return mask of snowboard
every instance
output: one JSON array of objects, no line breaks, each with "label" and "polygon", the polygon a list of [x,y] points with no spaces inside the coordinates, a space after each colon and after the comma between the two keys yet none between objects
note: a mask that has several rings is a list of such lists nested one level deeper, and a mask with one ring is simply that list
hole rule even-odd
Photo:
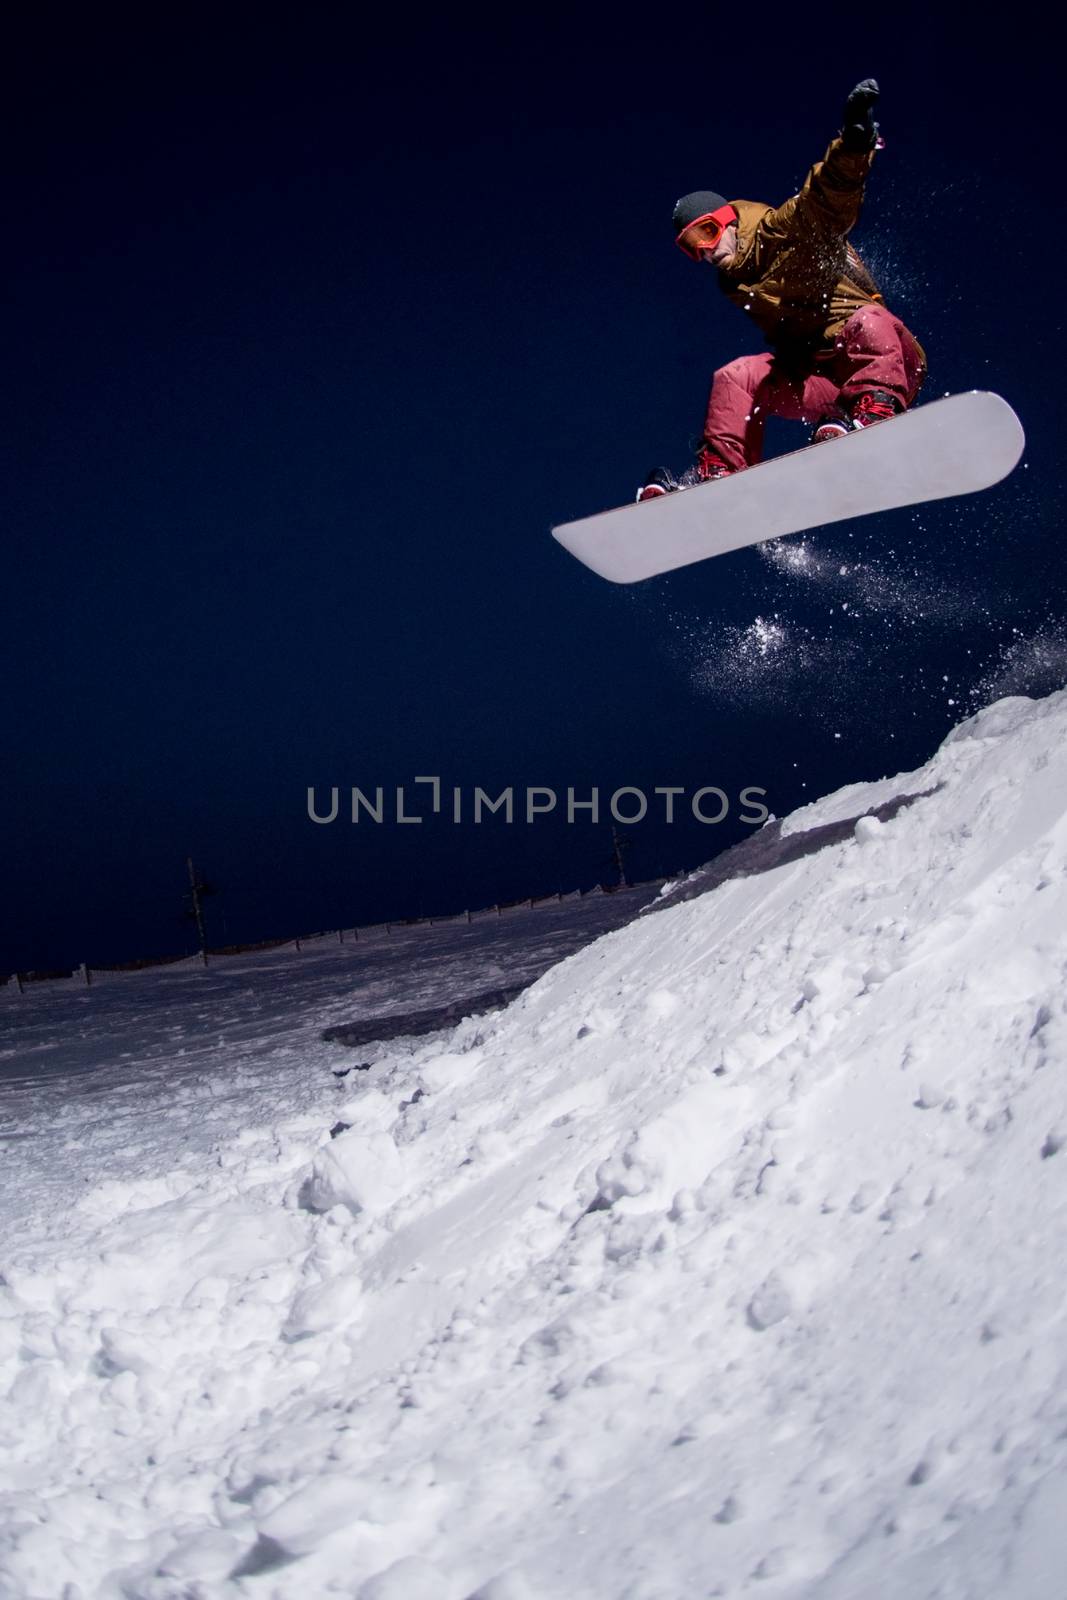
[{"label": "snowboard", "polygon": [[970,391],[935,401],[863,429],[786,454],[722,478],[553,527],[553,536],[574,556],[605,579],[629,584],[746,546],[848,519],[984,489],[1006,477],[1021,458],[1026,438],[1013,408],[994,392]]}]

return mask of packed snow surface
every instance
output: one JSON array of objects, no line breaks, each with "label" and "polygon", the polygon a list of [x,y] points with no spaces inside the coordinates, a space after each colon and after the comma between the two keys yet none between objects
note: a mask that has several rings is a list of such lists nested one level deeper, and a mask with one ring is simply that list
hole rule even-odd
[{"label": "packed snow surface", "polygon": [[[846,837],[785,864],[648,913],[555,966],[506,1010],[421,1041],[396,1041],[341,1081],[332,1071],[368,1059],[287,1024],[285,966],[275,965],[274,1011],[212,1010],[152,988],[152,1067],[74,1094],[62,1078],[23,1095],[23,1122],[5,1163],[4,1216],[21,1218],[3,1264],[2,1591],[10,1596],[427,1600],[674,1600],[741,1595],[839,1600],[1026,1600],[1063,1594],[1067,1564],[1067,1020],[1067,695],[1001,701],[960,726],[920,772],[846,789],[788,818],[786,832],[857,817]],[[9,992],[0,1006],[41,1008],[39,1032],[87,1029],[93,998]],[[884,822],[864,813],[902,793],[923,795]],[[178,1052],[196,1047],[198,1073],[183,1073]],[[315,1019],[339,1020],[342,992]]]}]

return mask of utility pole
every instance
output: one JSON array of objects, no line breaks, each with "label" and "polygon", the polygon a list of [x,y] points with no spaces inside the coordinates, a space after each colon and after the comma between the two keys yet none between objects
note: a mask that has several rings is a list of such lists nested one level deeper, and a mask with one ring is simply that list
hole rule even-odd
[{"label": "utility pole", "polygon": [[618,888],[629,887],[629,882],[626,874],[624,860],[624,852],[629,844],[628,836],[619,833],[617,825],[612,824],[613,856],[615,865],[619,875]]},{"label": "utility pole", "polygon": [[187,866],[190,884],[190,894],[186,897],[191,900],[192,909],[189,914],[196,922],[199,953],[204,966],[208,964],[205,927],[203,918],[202,899],[204,894],[212,892],[211,887],[202,880],[197,873],[191,855],[187,859]]}]

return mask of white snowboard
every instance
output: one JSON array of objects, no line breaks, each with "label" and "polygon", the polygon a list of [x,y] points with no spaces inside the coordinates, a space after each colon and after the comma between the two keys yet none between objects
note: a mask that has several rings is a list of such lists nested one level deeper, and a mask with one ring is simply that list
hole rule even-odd
[{"label": "white snowboard", "polygon": [[721,479],[554,527],[553,536],[570,552],[599,575],[619,584],[634,582],[749,545],[842,520],[987,488],[1008,475],[1021,457],[1025,442],[1022,426],[1010,405],[993,392],[971,391],[932,402],[881,423],[773,459]]}]

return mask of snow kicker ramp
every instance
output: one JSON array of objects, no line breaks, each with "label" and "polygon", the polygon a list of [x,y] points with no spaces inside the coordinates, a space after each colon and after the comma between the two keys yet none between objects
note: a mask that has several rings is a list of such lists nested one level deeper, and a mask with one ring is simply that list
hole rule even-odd
[{"label": "snow kicker ramp", "polygon": [[[1067,1216],[1067,694],[1003,701],[962,725],[920,772],[845,789],[785,820],[781,839],[821,829],[824,845],[644,917],[555,966],[505,1011],[378,1058],[355,1087],[332,1082],[337,1047],[265,1029],[258,1063],[247,1035],[226,1138],[210,1084],[197,1107],[154,1087],[141,1119],[127,1098],[111,1166],[6,1248],[2,1583],[12,1594],[127,1597],[348,1595],[370,1600],[664,1600],[753,1595],[825,1600],[1033,1600],[1060,1592],[1067,1558],[1067,1313],[1060,1252]],[[60,1100],[18,1173],[25,1184],[59,1183],[87,1153]],[[224,1069],[236,1047],[203,1022]],[[209,1149],[189,1142],[202,1123],[217,1130]]]}]

